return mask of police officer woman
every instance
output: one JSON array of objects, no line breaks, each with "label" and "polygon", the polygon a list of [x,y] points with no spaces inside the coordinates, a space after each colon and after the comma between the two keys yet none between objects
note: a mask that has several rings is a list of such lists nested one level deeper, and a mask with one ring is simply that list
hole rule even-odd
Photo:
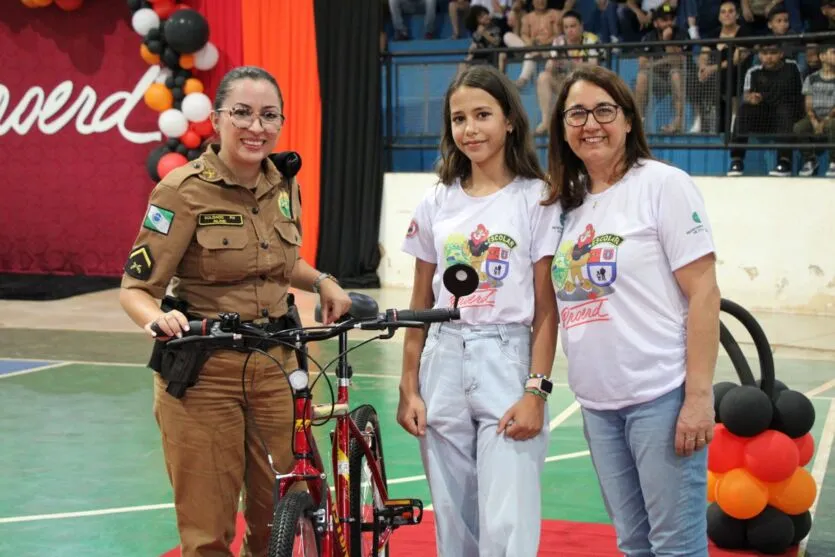
[{"label": "police officer woman", "polygon": [[[290,286],[319,293],[326,324],[348,311],[351,301],[332,276],[316,270],[299,257],[301,208],[297,182],[282,175],[270,158],[284,122],[282,94],[276,80],[262,68],[240,67],[229,71],[218,87],[211,119],[220,142],[209,146],[200,158],[167,174],[151,193],[148,209],[125,268],[119,300],[130,318],[152,336],[154,322],[168,336],[178,335],[188,327],[188,318],[217,318],[220,312],[238,312],[241,320],[275,326],[288,325],[288,290]],[[173,490],[183,557],[229,556],[241,490],[247,529],[242,555],[266,555],[272,511],[274,478],[263,445],[271,452],[277,470],[284,473],[292,467],[291,439],[293,412],[290,388],[281,369],[263,355],[253,354],[247,364],[245,382],[242,377],[246,353],[225,350],[213,352],[199,370],[199,381],[178,398],[167,392],[166,369],[154,374],[154,414],[160,429],[166,466]],[[294,352],[278,346],[269,352],[288,372],[298,366]],[[163,310],[159,303],[170,283],[175,309]]]}]

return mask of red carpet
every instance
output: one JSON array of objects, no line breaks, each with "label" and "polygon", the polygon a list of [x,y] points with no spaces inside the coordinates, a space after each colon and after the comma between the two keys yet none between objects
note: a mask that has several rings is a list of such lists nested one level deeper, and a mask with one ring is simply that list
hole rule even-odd
[{"label": "red carpet", "polygon": [[[539,557],[559,556],[564,557],[618,557],[614,529],[610,525],[548,520],[543,522]],[[392,557],[427,557],[437,554],[434,539],[434,518],[432,512],[426,512],[420,525],[400,528],[394,535],[391,553]],[[751,552],[729,551],[710,546],[710,557],[733,557],[757,555]],[[242,515],[238,514],[237,533],[232,548],[233,555],[237,555],[242,542],[244,526]],[[165,553],[162,557],[180,557],[179,547]],[[781,557],[795,557],[797,553],[795,547]]]}]

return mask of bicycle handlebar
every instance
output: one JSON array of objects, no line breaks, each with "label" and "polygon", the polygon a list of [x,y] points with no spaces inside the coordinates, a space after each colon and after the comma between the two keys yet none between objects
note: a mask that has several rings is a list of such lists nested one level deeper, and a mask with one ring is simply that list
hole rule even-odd
[{"label": "bicycle handlebar", "polygon": [[[426,310],[406,310],[390,309],[371,318],[359,319],[349,317],[345,320],[329,326],[305,327],[269,332],[251,324],[240,322],[237,314],[221,314],[219,319],[189,320],[189,331],[183,331],[182,338],[158,337],[158,341],[174,347],[179,345],[210,341],[214,344],[233,346],[244,339],[260,338],[280,342],[304,344],[333,338],[351,329],[389,331],[404,327],[421,327],[426,324],[460,319],[460,310],[456,308],[437,308]],[[164,335],[155,322],[151,328],[157,335]]]}]

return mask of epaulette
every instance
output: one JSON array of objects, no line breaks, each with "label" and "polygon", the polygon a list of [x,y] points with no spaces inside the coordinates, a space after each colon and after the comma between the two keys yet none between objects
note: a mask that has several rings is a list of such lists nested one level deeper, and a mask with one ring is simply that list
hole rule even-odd
[{"label": "epaulette", "polygon": [[197,159],[171,171],[166,175],[160,183],[172,187],[178,187],[184,183],[189,177],[196,176],[202,180],[210,182],[223,182],[220,174],[213,168],[204,164],[201,160]]}]

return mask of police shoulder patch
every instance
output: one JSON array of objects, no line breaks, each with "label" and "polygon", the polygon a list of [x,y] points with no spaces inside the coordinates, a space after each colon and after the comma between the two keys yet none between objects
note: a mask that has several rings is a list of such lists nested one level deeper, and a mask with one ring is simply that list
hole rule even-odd
[{"label": "police shoulder patch", "polygon": [[146,280],[150,277],[154,262],[150,248],[146,245],[141,245],[132,250],[126,263],[124,269],[125,273],[130,276],[139,280]]},{"label": "police shoulder patch", "polygon": [[203,213],[198,216],[198,226],[233,226],[240,227],[244,225],[243,215],[235,213]]}]

